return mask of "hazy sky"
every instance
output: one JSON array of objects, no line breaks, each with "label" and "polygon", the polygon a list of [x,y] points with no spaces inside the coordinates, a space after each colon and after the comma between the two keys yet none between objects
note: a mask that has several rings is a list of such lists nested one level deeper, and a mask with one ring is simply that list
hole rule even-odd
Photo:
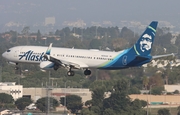
[{"label": "hazy sky", "polygon": [[113,24],[117,25],[120,21],[124,20],[133,21],[131,20],[140,21],[147,21],[156,20],[167,21],[171,23],[178,23],[180,20],[180,0],[1,0],[0,3],[0,10],[1,20],[0,24],[4,24],[8,21],[15,21],[35,23],[39,23],[40,21],[44,21],[44,18],[47,17],[52,16],[56,17],[56,21],[59,23],[66,21],[75,21],[79,19],[81,19],[85,21],[83,22],[89,23],[93,21],[96,22],[105,21],[109,21],[113,22]]}]

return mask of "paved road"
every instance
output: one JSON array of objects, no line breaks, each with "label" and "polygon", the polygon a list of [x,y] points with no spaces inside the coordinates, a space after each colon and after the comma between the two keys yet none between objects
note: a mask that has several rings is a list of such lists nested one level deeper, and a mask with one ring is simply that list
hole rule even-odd
[{"label": "paved road", "polygon": [[[176,107],[180,106],[180,105],[148,105],[148,108],[167,108]],[[147,108],[146,106],[145,108]]]}]

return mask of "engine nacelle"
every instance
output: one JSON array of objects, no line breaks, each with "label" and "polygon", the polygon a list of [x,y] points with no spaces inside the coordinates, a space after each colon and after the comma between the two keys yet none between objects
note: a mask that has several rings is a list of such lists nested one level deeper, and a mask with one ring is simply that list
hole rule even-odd
[{"label": "engine nacelle", "polygon": [[44,61],[40,63],[40,68],[43,69],[53,69],[55,64],[52,62],[48,61]]}]

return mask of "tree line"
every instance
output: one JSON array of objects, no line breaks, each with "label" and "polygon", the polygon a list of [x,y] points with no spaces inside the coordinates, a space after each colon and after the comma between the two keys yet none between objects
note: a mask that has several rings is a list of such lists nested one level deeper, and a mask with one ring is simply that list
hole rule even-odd
[{"label": "tree line", "polygon": [[[146,68],[132,68],[123,70],[111,71],[96,70],[92,70],[92,75],[85,78],[81,71],[76,73],[75,77],[65,77],[66,70],[62,68],[57,71],[56,72],[52,71],[51,77],[57,79],[56,82],[51,81],[55,87],[63,87],[66,80],[71,81],[70,87],[81,87],[93,89],[95,84],[102,85],[102,86],[106,84],[106,88],[111,87],[113,80],[116,80],[123,77],[128,79],[131,88],[132,93],[138,93],[140,89],[150,89],[151,84],[157,84],[152,87],[163,87],[164,84],[174,84],[180,82],[179,70],[178,72],[179,67],[173,67],[169,64],[163,68],[152,67],[150,65]],[[47,35],[55,35],[60,36],[61,40],[52,39],[54,38],[47,37],[46,41],[46,45],[52,42],[54,46],[67,47],[84,48],[88,49],[93,48],[97,48],[105,51],[107,47],[112,50],[116,50],[116,51],[132,46],[135,42],[138,39],[139,35],[128,28],[124,26],[120,31],[117,27],[113,27],[105,28],[92,26],[94,27],[83,28],[72,28],[66,27],[55,32],[51,32]],[[22,64],[20,69],[17,71],[14,70],[13,66],[11,66],[0,56],[1,74],[1,81],[8,82],[14,82],[21,84],[25,87],[29,87],[33,86],[38,87],[44,87],[47,83],[48,79],[48,75],[40,71],[39,67],[36,65],[32,65]],[[8,32],[0,33],[0,53],[2,54],[3,52],[11,47],[19,45],[27,45],[27,40],[29,45],[44,45],[46,40],[42,39],[44,35],[41,34],[40,29],[35,33],[31,33],[29,27],[25,27],[20,34],[17,32],[12,30]],[[172,44],[171,42],[173,35],[168,28],[158,28],[152,52],[153,55],[166,53],[179,52],[179,47],[180,35],[177,34],[175,44]],[[176,63],[173,58],[163,58],[171,62]],[[27,38],[32,34],[38,37],[36,39]],[[73,32],[79,35],[81,35],[80,38],[73,36]],[[18,38],[19,35],[23,35],[22,38]],[[7,33],[12,37],[5,36]],[[156,73],[157,71],[161,71],[161,73]],[[106,81],[111,79],[112,81]],[[158,88],[162,90],[164,88]]]},{"label": "tree line", "polygon": [[[62,97],[58,100],[52,97],[49,97],[49,102],[50,102],[48,106],[48,97],[43,97],[34,102],[36,105],[39,111],[47,113],[49,107],[50,111],[54,111],[57,106],[58,108],[59,104],[60,104],[67,107],[67,110],[64,111],[64,113],[69,113],[84,115],[117,115],[121,114],[126,115],[143,115],[147,114],[147,110],[149,112],[147,109],[147,102],[143,100],[135,99],[136,100],[131,100],[128,95],[129,93],[128,94],[129,89],[128,82],[126,79],[122,79],[117,81],[109,91],[105,87],[96,87],[92,92],[92,99],[87,101],[84,103],[82,103],[82,98],[76,95],[67,95],[66,98]],[[5,108],[9,109],[12,108],[16,108],[22,111],[23,112],[26,108],[27,106],[33,102],[30,98],[24,97],[18,99],[14,101],[11,95],[3,93],[0,93],[0,104],[1,108]],[[170,113],[169,109],[166,109],[162,108],[164,109],[159,109],[157,112],[158,115],[170,115]],[[179,115],[180,111],[179,106],[177,115]],[[107,95],[107,90],[109,95]]]},{"label": "tree line", "polygon": [[[133,68],[121,70],[114,71],[92,70],[92,75],[87,77],[84,76],[80,70],[74,77],[66,77],[66,70],[62,68],[57,71],[51,71],[51,77],[56,79],[56,82],[50,81],[54,87],[64,87],[64,85],[67,80],[72,82],[67,86],[71,87],[82,88],[89,88],[93,90],[98,86],[106,87],[106,89],[110,89],[114,85],[114,81],[124,78],[128,80],[129,88],[130,86],[129,94],[139,94],[141,89],[145,89],[149,90],[151,85],[156,84],[152,86],[152,94],[161,94],[164,89],[163,84],[176,84],[180,82],[179,66],[175,67],[171,67],[170,62],[176,63],[174,58],[163,58],[169,61],[169,64],[163,68],[152,67],[150,62],[146,68]],[[83,29],[81,28],[73,28],[71,29],[68,27],[58,30],[55,32],[49,32],[46,41],[46,45],[52,42],[53,46],[81,48],[90,49],[90,48],[97,49],[106,50],[106,46],[107,47],[112,50],[118,51],[125,48],[131,47],[139,37],[139,35],[128,28],[124,27],[120,30],[116,27],[102,28],[104,27],[93,27],[95,26]],[[0,58],[1,70],[1,81],[6,82],[15,82],[19,84],[23,85],[23,87],[33,87],[31,86],[40,87],[45,87],[48,81],[48,74],[40,71],[39,67],[36,65],[30,65],[22,64],[20,69],[18,71],[14,70],[13,66],[9,65],[1,56]],[[30,32],[30,28],[25,27],[21,33],[15,31],[11,31],[0,33],[0,52],[1,54],[5,51],[11,47],[19,45],[45,45],[45,39],[40,39],[47,35],[41,34],[40,29],[35,33]],[[173,38],[173,35],[168,28],[158,28],[152,52],[153,55],[160,54],[176,52],[179,53],[179,49],[180,35],[176,35],[176,39],[174,44],[170,43]],[[54,35],[60,36],[61,39],[59,40],[50,37]],[[27,38],[31,35],[37,36],[37,39]],[[78,39],[73,33],[80,35]],[[22,38],[18,38],[19,35],[23,35]],[[8,34],[12,37],[3,36]],[[162,71],[158,73],[157,71]],[[177,91],[174,93],[178,93]]]}]

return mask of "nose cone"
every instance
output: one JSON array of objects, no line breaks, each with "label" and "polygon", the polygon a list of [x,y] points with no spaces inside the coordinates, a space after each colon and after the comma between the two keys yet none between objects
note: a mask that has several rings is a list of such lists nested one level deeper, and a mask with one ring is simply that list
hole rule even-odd
[{"label": "nose cone", "polygon": [[2,55],[3,58],[6,58],[6,53],[5,51]]}]

